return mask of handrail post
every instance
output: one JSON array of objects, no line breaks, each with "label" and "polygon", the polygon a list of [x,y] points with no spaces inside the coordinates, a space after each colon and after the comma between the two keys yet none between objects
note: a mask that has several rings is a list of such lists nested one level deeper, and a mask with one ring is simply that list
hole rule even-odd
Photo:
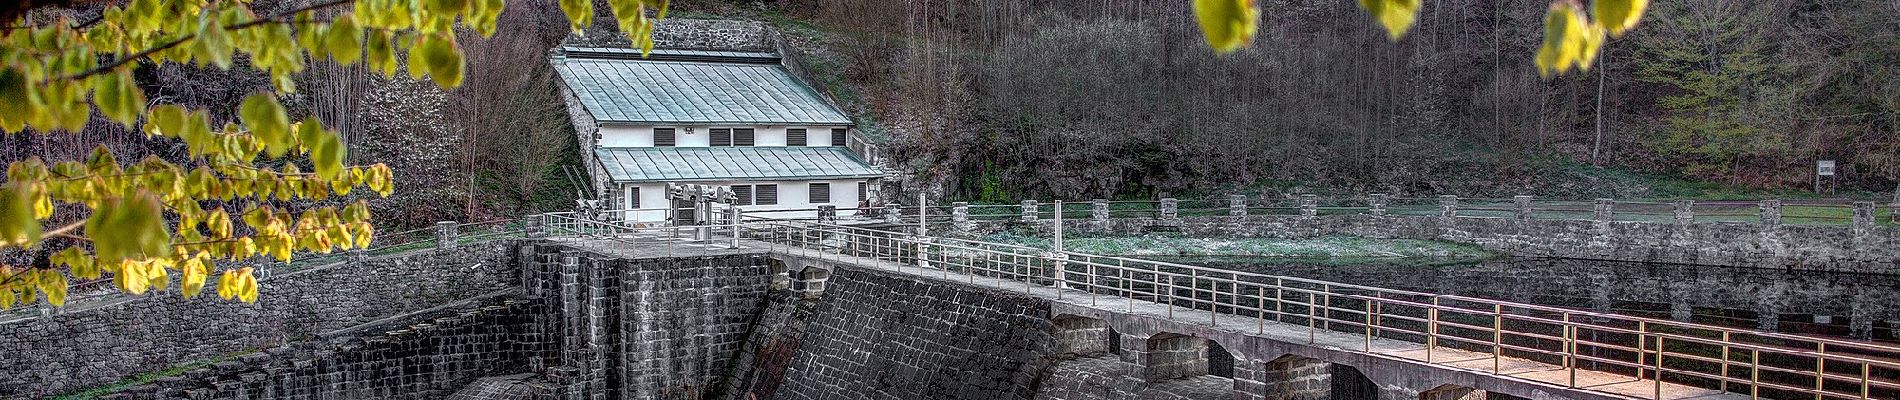
[{"label": "handrail post", "polygon": [[1306,302],[1306,307],[1309,311],[1308,323],[1309,327],[1309,340],[1308,344],[1316,343],[1316,325],[1318,312],[1317,309],[1317,295],[1309,291],[1310,292],[1306,292],[1308,298]]},{"label": "handrail post", "polygon": [[1364,313],[1365,323],[1364,331],[1365,335],[1364,340],[1364,348],[1366,352],[1371,353],[1371,348],[1373,327],[1373,316],[1372,312],[1375,303],[1371,300],[1366,300],[1365,302],[1366,312]]},{"label": "handrail post", "polygon": [[1265,305],[1264,286],[1256,286],[1257,310],[1257,319],[1256,334],[1264,334],[1264,319],[1266,312]]},{"label": "handrail post", "polygon": [[1760,368],[1759,349],[1751,348],[1750,389],[1750,396],[1751,400],[1759,400],[1759,374]]},{"label": "handrail post", "polygon": [[1821,400],[1824,398],[1826,377],[1825,354],[1827,347],[1827,343],[1823,342],[1818,344],[1816,355],[1816,367],[1815,400]]},{"label": "handrail post", "polygon": [[1501,360],[1502,348],[1501,344],[1502,332],[1502,303],[1494,303],[1493,345],[1493,374],[1501,373]]},{"label": "handrail post", "polygon": [[1665,337],[1659,333],[1656,337],[1656,343],[1655,372],[1653,373],[1654,383],[1654,400],[1661,400],[1662,392],[1662,382],[1663,364],[1665,355],[1664,351]]},{"label": "handrail post", "polygon": [[1571,313],[1565,312],[1563,317],[1565,324],[1565,365],[1568,370],[1569,379],[1568,384],[1568,388],[1576,388],[1577,368],[1577,354],[1576,341],[1577,331],[1576,326],[1573,322]]},{"label": "handrail post", "polygon": [[1438,296],[1432,296],[1432,306],[1428,310],[1428,328],[1427,337],[1426,360],[1428,364],[1433,362],[1434,354],[1437,340],[1438,330],[1437,325],[1439,317],[1439,305],[1440,301]]},{"label": "handrail post", "polygon": [[1732,343],[1730,331],[1723,331],[1722,336],[1722,362],[1720,368],[1720,373],[1723,378],[1720,385],[1722,393],[1728,393],[1729,389],[1730,371],[1730,364],[1732,361],[1730,344]]},{"label": "handrail post", "polygon": [[729,223],[732,224],[731,229],[732,237],[729,246],[730,249],[736,249],[740,248],[740,243],[741,229],[740,224],[742,220],[742,211],[736,206],[729,206],[728,211]]}]

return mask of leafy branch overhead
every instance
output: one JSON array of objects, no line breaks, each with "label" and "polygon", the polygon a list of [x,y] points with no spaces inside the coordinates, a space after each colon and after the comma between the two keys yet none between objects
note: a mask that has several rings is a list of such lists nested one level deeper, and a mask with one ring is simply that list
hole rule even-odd
[{"label": "leafy branch overhead", "polygon": [[[1556,0],[1551,3],[1545,22],[1545,37],[1535,59],[1540,74],[1545,76],[1560,75],[1574,68],[1586,70],[1592,65],[1607,36],[1620,36],[1637,25],[1649,0],[1592,0],[1590,13],[1586,13],[1579,0]],[[1260,17],[1258,6],[1253,0],[1195,0],[1194,6],[1197,18],[1209,44],[1216,53],[1227,53],[1250,46],[1257,31]],[[1399,40],[1409,31],[1423,5],[1423,0],[1359,0],[1360,6],[1385,28],[1392,40]]]},{"label": "leafy branch overhead", "polygon": [[[330,0],[260,16],[248,0],[133,0],[104,7],[95,19],[75,21],[62,12],[31,5],[0,6],[0,15],[9,16],[0,30],[0,131],[9,135],[83,131],[95,113],[155,140],[181,143],[187,154],[122,161],[103,145],[79,160],[47,160],[37,156],[11,163],[0,191],[0,249],[46,253],[41,265],[0,265],[0,308],[39,301],[63,306],[71,279],[109,279],[121,291],[136,294],[166,289],[175,273],[183,297],[195,297],[217,273],[218,296],[254,303],[260,289],[251,267],[219,268],[219,261],[241,262],[263,257],[287,262],[298,252],[324,253],[369,247],[374,235],[369,208],[362,199],[343,207],[292,207],[292,201],[323,200],[365,190],[387,197],[394,189],[387,165],[344,165],[346,150],[338,134],[313,117],[293,118],[277,98],[297,89],[292,76],[313,62],[362,63],[388,78],[402,65],[412,79],[428,78],[444,89],[461,85],[465,69],[458,31],[493,36],[505,0]],[[249,68],[269,75],[272,89],[248,95],[236,111],[237,121],[214,121],[211,112],[148,99],[133,71],[167,63],[224,69]],[[651,49],[649,34],[666,0],[613,0],[614,16],[638,46]],[[591,20],[591,7],[576,11],[572,0],[560,2],[578,28]]]}]

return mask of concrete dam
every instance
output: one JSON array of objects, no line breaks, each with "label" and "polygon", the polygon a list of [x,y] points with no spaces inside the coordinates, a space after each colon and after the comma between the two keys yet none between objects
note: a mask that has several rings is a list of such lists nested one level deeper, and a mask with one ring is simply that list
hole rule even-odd
[{"label": "concrete dam", "polygon": [[273,273],[264,279],[264,298],[254,305],[162,296],[89,298],[60,311],[0,318],[0,349],[31,357],[1,366],[0,398],[45,398],[106,386],[105,399],[1492,399],[1631,399],[1896,398],[1900,348],[1869,341],[1712,326],[1687,322],[1075,253],[807,222],[759,222],[709,228],[700,235],[573,219],[539,219],[526,238],[458,244],[451,229],[437,248],[373,257],[359,254],[334,263]]}]

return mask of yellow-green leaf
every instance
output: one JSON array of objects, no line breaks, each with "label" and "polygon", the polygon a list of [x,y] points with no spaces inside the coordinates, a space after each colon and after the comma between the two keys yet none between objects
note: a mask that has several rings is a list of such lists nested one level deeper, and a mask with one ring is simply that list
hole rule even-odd
[{"label": "yellow-green leaf", "polygon": [[[351,65],[361,58],[364,51],[363,30],[356,22],[353,14],[346,14],[338,17],[333,21],[325,37],[324,44],[329,55],[342,65]],[[315,52],[318,48],[311,48]]]},{"label": "yellow-green leaf", "polygon": [[582,33],[584,28],[592,24],[593,12],[593,5],[591,1],[587,0],[559,0],[559,4],[561,8],[570,21],[572,32],[577,33]]},{"label": "yellow-green leaf", "polygon": [[284,109],[274,96],[267,93],[255,93],[246,98],[240,107],[240,118],[251,131],[252,135],[264,143],[266,151],[272,158],[281,157],[290,149],[292,145],[288,119]]},{"label": "yellow-green leaf", "polygon": [[410,62],[413,66],[419,60],[433,80],[439,87],[446,89],[458,87],[461,83],[464,73],[463,58],[452,37],[447,34],[425,36],[416,49],[412,49]]},{"label": "yellow-green leaf", "polygon": [[1418,12],[1422,5],[1422,0],[1360,0],[1360,5],[1377,20],[1388,32],[1390,38],[1395,41],[1403,37],[1414,23]]},{"label": "yellow-green leaf", "polygon": [[10,182],[0,187],[0,247],[10,247],[31,248],[40,240],[41,228],[36,216],[35,204],[42,195],[40,185],[23,182]]},{"label": "yellow-green leaf", "polygon": [[1253,0],[1194,0],[1195,13],[1209,46],[1217,53],[1229,53],[1242,48],[1250,46],[1258,30],[1259,10]]},{"label": "yellow-green leaf", "polygon": [[0,69],[0,133],[20,132],[30,120],[34,119],[34,111],[37,107],[29,88],[26,76],[17,69],[9,67]]},{"label": "yellow-green leaf", "polygon": [[1648,0],[1592,0],[1593,15],[1597,22],[1610,33],[1619,37],[1638,23],[1647,6]]},{"label": "yellow-green leaf", "polygon": [[1573,3],[1552,3],[1546,17],[1544,40],[1535,59],[1540,75],[1547,77],[1563,74],[1587,58],[1593,59],[1594,55],[1585,55],[1584,52],[1589,46],[1591,28],[1581,12]]},{"label": "yellow-green leaf", "polygon": [[47,270],[40,274],[38,285],[39,289],[46,297],[48,304],[59,308],[65,304],[67,296],[68,282],[65,276],[55,271]]}]

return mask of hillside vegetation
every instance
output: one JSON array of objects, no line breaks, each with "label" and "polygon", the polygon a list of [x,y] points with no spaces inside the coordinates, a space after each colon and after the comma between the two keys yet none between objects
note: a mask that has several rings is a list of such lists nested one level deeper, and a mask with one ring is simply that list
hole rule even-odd
[{"label": "hillside vegetation", "polygon": [[1263,31],[1252,49],[1215,57],[1198,34],[1188,6],[1180,1],[846,0],[786,0],[770,3],[701,1],[676,5],[696,16],[766,19],[821,49],[806,61],[830,76],[821,86],[859,115],[918,179],[910,185],[965,199],[1136,197],[1286,190],[1501,195],[1524,193],[1561,197],[1679,195],[1683,192],[1791,192],[1810,187],[1816,159],[1840,159],[1844,188],[1885,192],[1900,175],[1900,34],[1900,4],[1882,0],[1736,2],[1716,0],[1657,1],[1634,32],[1609,44],[1596,68],[1547,80],[1539,77],[1531,60],[1540,39],[1546,0],[1428,0],[1412,33],[1395,43],[1352,1],[1266,1]]}]

